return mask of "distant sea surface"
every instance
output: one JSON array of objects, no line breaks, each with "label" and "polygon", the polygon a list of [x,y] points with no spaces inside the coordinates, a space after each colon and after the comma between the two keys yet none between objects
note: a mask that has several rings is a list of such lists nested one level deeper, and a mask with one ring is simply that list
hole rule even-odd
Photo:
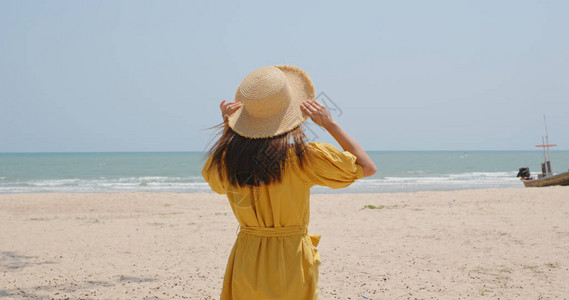
[{"label": "distant sea surface", "polygon": [[[110,192],[179,192],[186,193],[210,191],[208,184],[202,179],[201,172],[204,161],[204,152],[169,152],[151,153],[136,153],[0,153],[0,193],[81,192],[87,193]],[[369,153],[379,169],[377,175],[359,180],[346,189],[334,190],[322,187],[314,187],[312,192],[319,193],[412,192],[416,191],[453,190],[487,188],[507,188],[524,187],[516,175],[519,167],[529,167],[533,175],[539,173],[544,153],[539,151],[373,151]],[[569,151],[551,151],[553,171],[563,172],[569,170]]]}]

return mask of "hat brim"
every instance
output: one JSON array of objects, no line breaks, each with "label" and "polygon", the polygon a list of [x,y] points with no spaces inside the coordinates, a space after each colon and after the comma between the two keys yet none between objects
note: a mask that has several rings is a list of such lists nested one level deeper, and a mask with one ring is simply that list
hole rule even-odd
[{"label": "hat brim", "polygon": [[254,117],[247,113],[243,106],[233,113],[228,119],[228,125],[238,134],[244,137],[251,138],[268,138],[283,134],[295,128],[306,120],[309,117],[301,110],[300,105],[304,100],[311,100],[315,98],[314,86],[307,73],[297,67],[291,66],[276,66],[285,74],[288,84],[292,91],[292,95],[290,103],[286,110],[279,114],[270,118],[263,119]]}]

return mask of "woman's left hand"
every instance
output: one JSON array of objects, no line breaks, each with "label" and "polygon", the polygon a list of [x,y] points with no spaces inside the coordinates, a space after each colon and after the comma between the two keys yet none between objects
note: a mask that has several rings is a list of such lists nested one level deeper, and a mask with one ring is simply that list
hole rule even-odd
[{"label": "woman's left hand", "polygon": [[228,117],[232,114],[243,105],[242,104],[241,102],[227,102],[223,100],[220,105],[220,109],[222,114],[223,121],[227,124],[228,120]]}]

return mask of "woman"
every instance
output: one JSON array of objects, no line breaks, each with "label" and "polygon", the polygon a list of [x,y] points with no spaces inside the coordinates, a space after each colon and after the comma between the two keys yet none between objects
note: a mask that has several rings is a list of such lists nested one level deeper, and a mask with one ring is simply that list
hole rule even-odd
[{"label": "woman", "polygon": [[[234,102],[222,102],[220,106],[224,122],[222,135],[212,148],[202,174],[214,192],[227,195],[233,211],[240,225],[240,230],[228,261],[222,290],[221,299],[318,299],[318,268],[320,257],[316,249],[320,236],[308,234],[310,188],[316,184],[336,188],[346,187],[359,178],[373,175],[376,171],[375,165],[362,148],[335,122],[326,108],[314,100],[314,88],[308,75],[299,68],[290,66],[269,66],[255,71],[248,75],[239,86]],[[343,148],[344,153],[328,143],[306,143],[306,138],[300,126],[308,117],[328,131]]]}]

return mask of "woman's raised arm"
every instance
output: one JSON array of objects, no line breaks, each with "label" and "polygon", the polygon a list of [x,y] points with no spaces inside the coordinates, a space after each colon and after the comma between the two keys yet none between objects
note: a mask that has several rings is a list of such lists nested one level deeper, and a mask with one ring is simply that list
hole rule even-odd
[{"label": "woman's raised arm", "polygon": [[356,163],[362,166],[364,177],[368,177],[373,175],[377,172],[377,168],[369,156],[357,142],[342,129],[340,125],[336,123],[325,106],[314,100],[308,100],[301,103],[301,108],[314,122],[328,131],[340,145],[344,151],[348,151],[356,157]]}]

